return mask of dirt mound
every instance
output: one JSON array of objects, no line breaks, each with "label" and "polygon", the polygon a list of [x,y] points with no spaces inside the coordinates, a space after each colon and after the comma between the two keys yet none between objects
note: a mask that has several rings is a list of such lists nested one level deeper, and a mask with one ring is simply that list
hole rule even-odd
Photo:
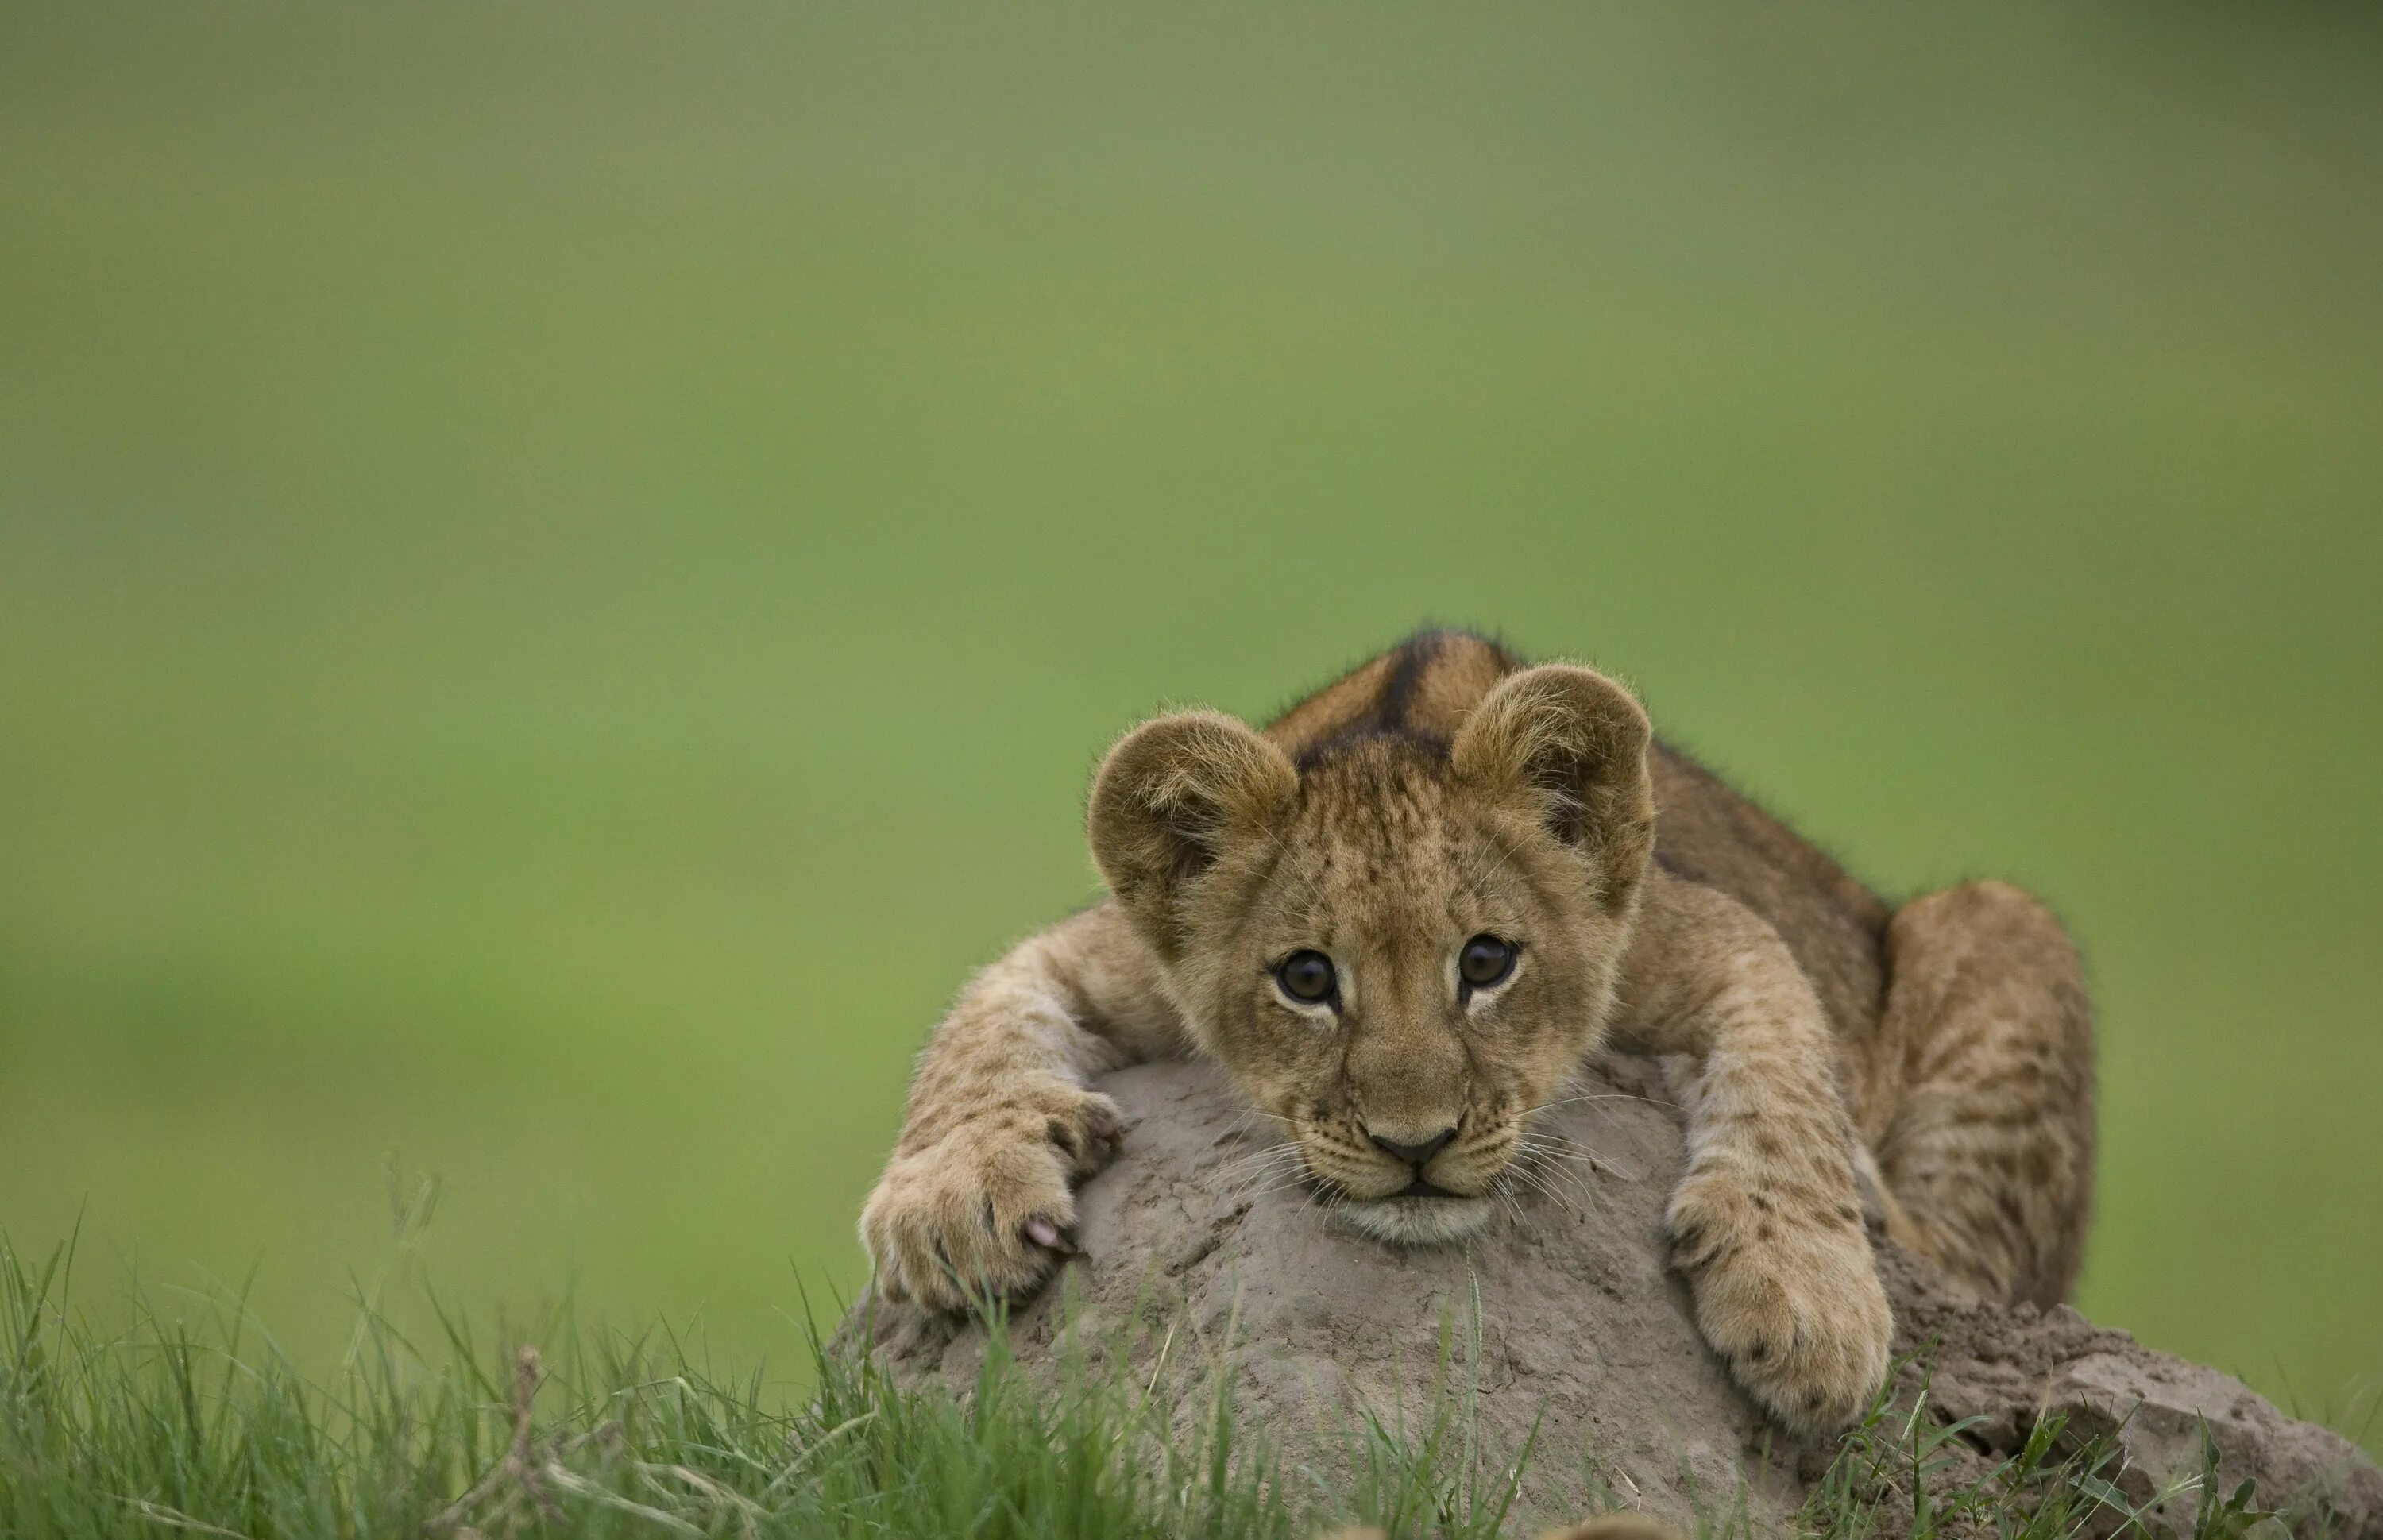
[{"label": "dirt mound", "polygon": [[[1268,1178],[1269,1128],[1241,1111],[1213,1069],[1190,1063],[1137,1066],[1102,1083],[1130,1118],[1124,1156],[1081,1193],[1081,1259],[1069,1266],[1080,1341],[1128,1341],[1138,1373],[1203,1373],[1229,1359],[1241,1423],[1316,1441],[1312,1457],[1330,1460],[1358,1409],[1414,1420],[1447,1379],[1475,1389],[1479,1448],[1493,1465],[1537,1435],[1524,1503],[1549,1521],[1577,1514],[1599,1482],[1633,1506],[1684,1521],[1695,1507],[1747,1503],[1759,1533],[1778,1528],[1827,1463],[1760,1419],[1698,1336],[1685,1286],[1664,1266],[1661,1215],[1681,1156],[1680,1131],[1643,1067],[1621,1061],[1579,1084],[1580,1100],[1549,1114],[1546,1128],[1593,1154],[1517,1198],[1513,1211],[1463,1250],[1394,1252],[1340,1226],[1304,1189]],[[1949,1294],[1917,1259],[1890,1254],[1885,1267],[1903,1352],[1935,1339],[1930,1403],[1948,1418],[1982,1418],[1963,1441],[1977,1461],[2017,1448],[2046,1411],[2066,1411],[2078,1431],[2117,1430],[2129,1459],[2118,1484],[2139,1501],[2198,1468],[2204,1421],[2221,1455],[2221,1490],[2255,1476],[2262,1497],[2327,1491],[2341,1535],[2383,1535],[2383,1473],[2337,1435],[2285,1417],[2234,1379],[2151,1350],[2068,1310],[1983,1309]],[[874,1306],[879,1353],[904,1376],[967,1388],[982,1359],[982,1330],[899,1307]],[[1051,1287],[1015,1312],[1012,1335],[1023,1361],[1047,1352],[1059,1333],[1063,1290]],[[872,1304],[865,1297],[846,1324],[846,1341]]]}]

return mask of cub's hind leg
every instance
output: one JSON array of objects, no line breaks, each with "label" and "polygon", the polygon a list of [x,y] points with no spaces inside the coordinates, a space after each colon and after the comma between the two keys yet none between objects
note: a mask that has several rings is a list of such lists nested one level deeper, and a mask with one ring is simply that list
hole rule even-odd
[{"label": "cub's hind leg", "polygon": [[2094,1141],[2093,1041],[2086,992],[2076,951],[2052,914],[2029,893],[2003,882],[1972,882],[1916,899],[1893,915],[1885,936],[1888,988],[1880,1029],[1854,1088],[1863,1135],[1877,1157],[1895,1238],[1934,1260],[1957,1278],[1992,1299],[2048,1304],[2064,1299],[2076,1280],[2090,1214]]}]

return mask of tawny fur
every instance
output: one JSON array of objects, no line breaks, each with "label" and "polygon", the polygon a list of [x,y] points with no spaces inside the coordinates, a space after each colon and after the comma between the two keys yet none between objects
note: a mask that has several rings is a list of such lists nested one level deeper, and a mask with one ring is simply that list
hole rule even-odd
[{"label": "tawny fur", "polygon": [[[1650,734],[1643,710],[1623,687],[1586,668],[1528,667],[1487,640],[1430,632],[1303,699],[1261,733],[1216,712],[1162,717],[1121,739],[1097,775],[1087,821],[1111,899],[1029,940],[971,981],[921,1057],[895,1152],[861,1220],[886,1294],[957,1310],[971,1293],[1031,1289],[1069,1248],[1073,1185],[1103,1164],[1120,1137],[1115,1107],[1086,1086],[1105,1069],[1163,1054],[1203,1053],[1223,1065],[1338,1214],[1393,1244],[1451,1242],[1487,1222],[1543,1110],[1588,1055],[1607,1046],[1673,1057],[1687,1123],[1688,1158],[1669,1221],[1703,1332],[1749,1393],[1790,1428],[1823,1432],[1856,1414],[1883,1378],[1891,1324],[1863,1218],[1866,1180],[1888,1230],[1986,1297],[2052,1302],[2073,1285],[2088,1215],[2093,1147],[2093,1040],[2078,959],[2050,913],[2016,888],[1976,882],[1891,909],[1809,844]],[[1328,1005],[1293,1000],[1275,982],[1275,966],[1302,948],[1327,954],[1341,986]],[[1513,974],[1491,989],[1464,986],[1455,961],[1467,938],[1486,932],[1520,945]],[[1385,1152],[1378,1140],[1420,1146],[1454,1130],[1420,1165]],[[1417,1180],[1451,1196],[1401,1196]]]}]

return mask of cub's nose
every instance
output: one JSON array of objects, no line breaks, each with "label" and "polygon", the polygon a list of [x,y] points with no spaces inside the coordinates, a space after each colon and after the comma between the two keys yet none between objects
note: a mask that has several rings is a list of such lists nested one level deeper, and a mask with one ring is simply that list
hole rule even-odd
[{"label": "cub's nose", "polygon": [[1399,1142],[1367,1130],[1367,1136],[1376,1146],[1396,1158],[1420,1168],[1443,1148],[1456,1136],[1456,1127],[1451,1126],[1419,1142]]}]

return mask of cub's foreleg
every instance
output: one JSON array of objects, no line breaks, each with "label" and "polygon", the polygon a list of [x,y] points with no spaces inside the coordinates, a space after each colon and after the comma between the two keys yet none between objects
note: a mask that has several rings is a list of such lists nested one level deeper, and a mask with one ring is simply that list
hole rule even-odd
[{"label": "cub's foreleg", "polygon": [[1075,1213],[1072,1185],[1101,1168],[1117,1152],[1121,1126],[1113,1102],[1085,1088],[1101,1072],[1174,1051],[1179,1041],[1174,1013],[1158,991],[1154,969],[1114,906],[1103,904],[1023,942],[970,981],[920,1056],[906,1106],[904,1127],[886,1171],[864,1207],[859,1227],[884,1297],[958,1311],[976,1295],[1020,1293],[1039,1284],[1070,1247]]},{"label": "cub's foreleg", "polygon": [[1854,1127],[1836,1081],[1834,1040],[1818,999],[1781,938],[1753,912],[1719,892],[1657,873],[1650,881],[1626,967],[1614,1032],[1622,1046],[1691,1058],[1693,1069],[1681,1087],[1688,1119],[1685,1170],[1667,1211],[1676,1264],[1690,1281],[1701,1330],[1747,1391],[1791,1429],[1830,1432],[1856,1417],[1884,1379],[1893,1322],[1858,1208]]},{"label": "cub's foreleg", "polygon": [[1894,915],[1885,936],[1889,982],[1879,1034],[1856,1075],[1857,1106],[1890,1197],[1890,1233],[1988,1298],[2049,1304],[2066,1298],[2079,1270],[2090,1214],[2094,1141],[2093,1039],[2080,963],[2064,930],[2042,903],[2009,884],[1976,881],[1915,900]]}]

